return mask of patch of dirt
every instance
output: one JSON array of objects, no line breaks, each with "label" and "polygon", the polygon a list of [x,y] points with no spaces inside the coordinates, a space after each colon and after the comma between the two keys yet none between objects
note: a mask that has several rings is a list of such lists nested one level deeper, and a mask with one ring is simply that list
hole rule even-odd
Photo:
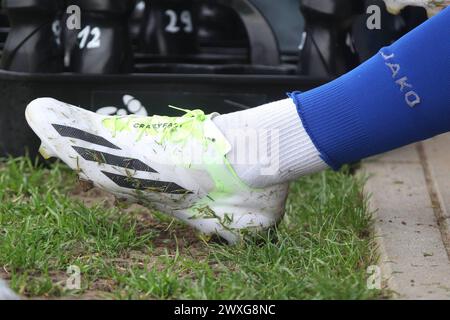
[{"label": "patch of dirt", "polygon": [[167,223],[161,222],[154,217],[149,209],[133,203],[129,208],[125,210],[125,212],[132,213],[141,224],[137,228],[137,233],[145,233],[150,230],[157,231],[157,235],[152,241],[157,253],[162,253],[166,250],[170,253],[175,253],[178,247],[179,253],[186,253],[188,250],[191,254],[200,251],[205,251],[205,244],[200,239],[197,234],[193,229],[175,221],[169,224]]},{"label": "patch of dirt", "polygon": [[1,268],[0,269],[0,279],[2,279],[6,281],[9,281],[11,278],[11,274],[7,271],[5,267]]},{"label": "patch of dirt", "polygon": [[70,197],[77,200],[80,200],[85,206],[90,207],[101,204],[103,206],[107,208],[113,208],[115,201],[115,197],[112,195],[100,189],[96,188],[88,188],[85,183],[79,182],[75,187],[69,194]]}]

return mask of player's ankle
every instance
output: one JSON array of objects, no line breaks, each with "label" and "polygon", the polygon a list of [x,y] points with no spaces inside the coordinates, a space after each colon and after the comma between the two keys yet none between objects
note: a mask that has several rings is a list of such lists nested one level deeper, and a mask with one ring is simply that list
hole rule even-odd
[{"label": "player's ankle", "polygon": [[238,175],[244,182],[253,187],[264,187],[292,180],[304,175],[325,169],[327,167],[302,124],[292,99],[284,99],[255,108],[216,117],[213,121],[222,131],[233,147],[227,157]]}]

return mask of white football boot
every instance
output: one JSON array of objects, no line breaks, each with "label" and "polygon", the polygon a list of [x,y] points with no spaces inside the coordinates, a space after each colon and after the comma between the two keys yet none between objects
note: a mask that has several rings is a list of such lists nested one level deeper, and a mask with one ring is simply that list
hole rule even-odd
[{"label": "white football boot", "polygon": [[30,126],[42,141],[40,152],[45,158],[58,157],[79,174],[80,179],[92,182],[96,186],[111,193],[121,200],[126,200],[139,203],[175,217],[207,235],[217,234],[231,243],[238,241],[243,234],[263,230],[276,225],[283,216],[288,184],[277,185],[263,189],[256,189],[246,186],[237,176],[225,156],[232,147],[211,119],[218,114],[206,115],[200,110],[183,110],[186,114],[180,117],[152,116],[109,116],[97,114],[50,98],[41,98],[30,103],[26,110],[26,118]]}]

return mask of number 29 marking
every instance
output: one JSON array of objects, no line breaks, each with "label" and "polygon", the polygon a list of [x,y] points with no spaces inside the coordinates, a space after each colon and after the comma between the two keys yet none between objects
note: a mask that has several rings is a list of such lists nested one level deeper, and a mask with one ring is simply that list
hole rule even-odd
[{"label": "number 29 marking", "polygon": [[181,12],[179,18],[175,11],[170,9],[165,11],[165,16],[166,14],[169,18],[169,24],[166,26],[165,31],[169,33],[177,33],[181,31],[181,29],[178,25],[178,19],[183,23],[184,27],[183,26],[183,31],[186,33],[192,33],[194,30],[192,19],[192,16],[190,12],[186,10]]}]

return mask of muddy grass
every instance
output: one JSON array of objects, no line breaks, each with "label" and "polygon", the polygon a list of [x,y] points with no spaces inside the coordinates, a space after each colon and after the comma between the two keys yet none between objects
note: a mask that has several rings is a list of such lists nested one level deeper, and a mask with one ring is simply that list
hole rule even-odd
[{"label": "muddy grass", "polygon": [[[109,209],[119,206],[121,207],[121,213],[127,215],[132,215],[138,223],[135,231],[137,236],[141,236],[145,234],[156,232],[157,236],[152,239],[153,245],[156,251],[167,251],[172,254],[177,250],[184,253],[188,248],[191,254],[197,254],[201,255],[201,251],[205,251],[205,244],[192,229],[179,223],[169,217],[163,221],[155,216],[153,211],[138,204],[132,204],[128,205],[117,202],[114,196],[100,189],[87,187],[84,183],[78,181],[68,195],[72,199],[80,201],[87,207],[100,206]],[[176,230],[170,227],[176,223]],[[177,241],[173,240],[177,237]]]},{"label": "muddy grass", "polygon": [[[161,272],[166,266],[162,264],[158,264],[158,258],[162,256],[167,257],[173,257],[176,255],[187,255],[195,259],[205,259],[208,254],[208,249],[203,240],[190,228],[178,223],[174,220],[168,219],[164,222],[154,216],[154,211],[137,204],[133,204],[127,205],[122,203],[118,203],[114,196],[100,189],[92,187],[81,181],[77,181],[72,189],[68,192],[68,196],[73,199],[81,202],[88,208],[98,206],[109,209],[119,206],[121,207],[121,214],[128,215],[132,215],[138,223],[135,232],[137,237],[151,233],[157,235],[151,239],[153,248],[151,255],[153,259],[149,260],[149,252],[143,251],[129,251],[123,256],[108,260],[107,263],[113,265],[119,270],[125,271],[133,266],[149,270],[154,269]],[[87,290],[82,294],[77,296],[78,299],[101,299],[110,298],[117,284],[113,281],[104,279],[99,279],[92,282]],[[177,224],[176,229],[170,227],[174,224]],[[59,278],[51,278],[56,282]],[[64,275],[65,280],[68,275]]]}]

